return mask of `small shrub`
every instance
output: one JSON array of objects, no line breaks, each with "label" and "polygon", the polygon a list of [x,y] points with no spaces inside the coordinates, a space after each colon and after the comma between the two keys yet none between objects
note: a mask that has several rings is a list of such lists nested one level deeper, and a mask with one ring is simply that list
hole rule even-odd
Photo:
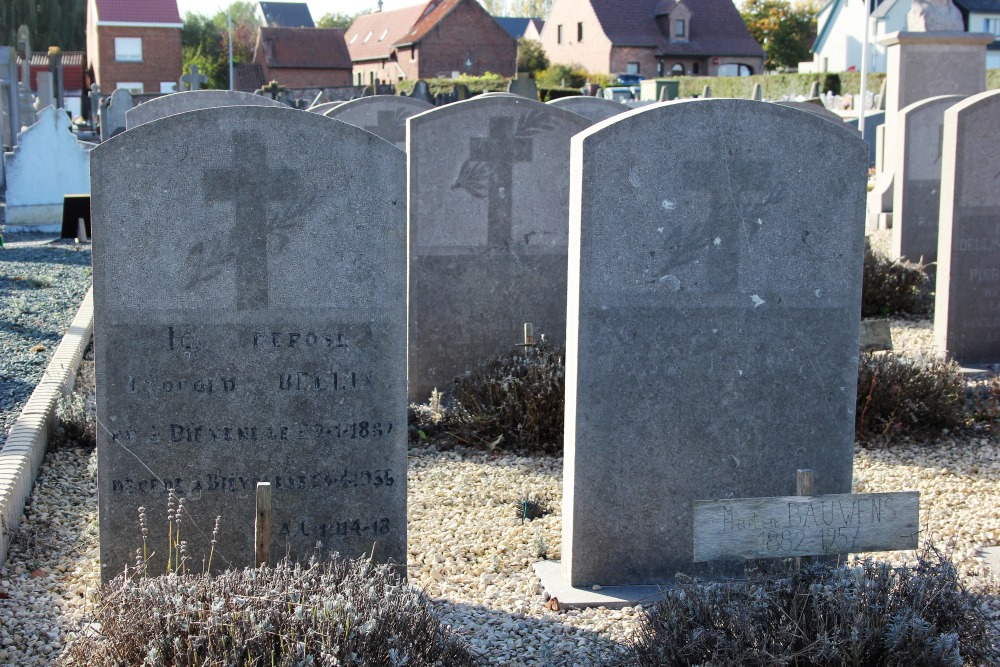
[{"label": "small shrub", "polygon": [[70,646],[61,664],[112,667],[136,665],[238,665],[242,667],[338,666],[343,665],[429,667],[435,665],[463,667],[477,664],[468,649],[429,612],[427,597],[407,586],[392,567],[367,561],[335,559],[325,564],[300,565],[283,562],[273,568],[245,569],[212,576],[175,574],[149,578],[134,572],[121,574],[102,589],[94,620],[99,630],[81,637]]},{"label": "small shrub", "polygon": [[748,580],[723,583],[688,582],[666,591],[664,601],[652,606],[631,643],[629,665],[634,667],[708,665],[715,667],[772,667],[776,665],[807,665],[811,667],[873,667],[995,665],[1000,657],[997,634],[979,597],[963,588],[953,564],[936,550],[925,548],[914,567],[899,567],[869,559],[843,566],[814,565],[779,577],[750,572]]},{"label": "small shrub", "polygon": [[841,81],[839,75],[835,73],[828,73],[824,75],[821,87],[821,92],[825,94],[829,92],[835,95],[841,95]]},{"label": "small shrub", "polygon": [[936,428],[948,428],[962,425],[965,415],[965,394],[964,381],[959,366],[954,362],[935,358],[925,359],[908,357],[902,354],[890,352],[869,352],[861,354],[859,363],[856,416],[856,436],[860,441],[902,430],[918,432]]},{"label": "small shrub", "polygon": [[96,447],[96,425],[94,415],[83,394],[74,392],[68,397],[61,397],[56,404],[57,425],[54,434],[52,443],[54,447],[82,447],[91,448]]},{"label": "small shrub", "polygon": [[985,428],[991,431],[995,430],[1000,424],[1000,375],[991,374],[986,378],[973,381],[968,388],[969,413],[972,420],[979,423]]},{"label": "small shrub", "polygon": [[550,66],[550,62],[546,55],[541,42],[522,37],[518,39],[517,68],[517,72],[535,72],[544,70]]},{"label": "small shrub", "polygon": [[573,66],[561,64],[553,64],[547,68],[538,72],[535,77],[539,87],[550,88],[570,88],[579,89],[588,81],[589,75],[586,70],[578,66]]},{"label": "small shrub", "polygon": [[893,260],[871,249],[866,245],[864,261],[862,296],[862,317],[886,316],[894,314],[925,315],[929,313],[931,305],[930,290],[930,283],[923,265],[903,261]]}]

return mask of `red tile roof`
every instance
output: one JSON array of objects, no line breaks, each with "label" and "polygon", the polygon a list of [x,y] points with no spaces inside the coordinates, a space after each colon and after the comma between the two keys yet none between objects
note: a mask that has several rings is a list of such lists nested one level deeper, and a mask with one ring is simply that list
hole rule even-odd
[{"label": "red tile roof", "polygon": [[402,44],[417,43],[436,25],[458,5],[465,0],[430,0],[412,27],[398,43]]},{"label": "red tile roof", "polygon": [[182,23],[176,0],[94,0],[96,5],[98,21],[137,23]]},{"label": "red tile roof", "polygon": [[234,65],[234,89],[238,91],[253,92],[267,85],[268,83],[264,71],[263,65],[246,63],[238,63]]},{"label": "red tile roof", "polygon": [[314,28],[260,27],[254,57],[254,63],[266,64],[269,69],[286,67],[292,68],[352,69],[352,60],[345,43],[343,29],[337,28],[320,29]]},{"label": "red tile roof", "polygon": [[656,47],[661,54],[700,56],[748,56],[763,57],[763,50],[750,34],[732,0],[680,0],[691,12],[688,42],[672,41],[660,32],[655,20],[654,13],[657,8],[662,11],[668,8],[668,4],[655,0],[590,0],[596,14],[606,35],[614,46]]},{"label": "red tile roof", "polygon": [[429,3],[423,3],[390,11],[375,12],[357,17],[346,33],[347,46],[352,60],[359,61],[377,59],[388,59],[393,49],[393,45],[398,43],[412,41],[406,37],[422,14]]}]

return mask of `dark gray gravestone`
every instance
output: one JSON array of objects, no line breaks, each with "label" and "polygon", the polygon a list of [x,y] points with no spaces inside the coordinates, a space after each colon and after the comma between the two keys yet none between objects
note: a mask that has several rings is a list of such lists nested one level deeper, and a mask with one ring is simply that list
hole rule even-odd
[{"label": "dark gray gravestone", "polygon": [[534,78],[530,73],[524,72],[520,72],[512,79],[508,85],[508,91],[509,93],[535,100],[539,100],[538,89]]},{"label": "dark gray gravestone", "polygon": [[936,347],[962,364],[992,364],[1000,362],[1000,166],[996,157],[1000,154],[1000,91],[992,90],[968,98],[945,111],[944,119],[941,194],[934,332]]},{"label": "dark gray gravestone", "polygon": [[512,95],[488,95],[449,105],[408,118],[410,275],[409,335],[409,388],[411,400],[426,401],[435,386],[442,390],[458,374],[471,369],[491,355],[508,352],[520,341],[523,323],[530,322],[556,344],[564,341],[569,142],[570,137],[589,126],[589,120],[570,112]]},{"label": "dark gray gravestone", "polygon": [[422,79],[416,81],[409,97],[426,102],[430,104],[434,104],[434,98],[430,91],[429,85]]},{"label": "dark gray gravestone", "polygon": [[224,106],[271,106],[285,108],[284,104],[268,97],[237,91],[215,90],[193,90],[166,95],[151,99],[128,110],[126,114],[126,125],[128,130],[138,125],[179,113],[200,109]]},{"label": "dark gray gravestone", "polygon": [[[150,549],[157,552],[151,571],[163,571],[166,553],[165,489],[174,488],[186,501],[183,529],[198,563],[207,549],[215,517],[222,516],[213,568],[253,565],[255,484],[262,480],[273,485],[271,553],[307,558],[319,543],[348,557],[374,552],[377,560],[405,563],[406,392],[405,387],[405,155],[397,148],[352,126],[290,109],[242,106],[191,111],[139,126],[97,148],[93,156],[94,273],[99,435],[98,445],[102,574],[107,579],[135,559],[137,507],[147,507]],[[157,222],[155,236],[136,220]]]},{"label": "dark gray gravestone", "polygon": [[126,114],[134,105],[132,95],[128,90],[119,88],[101,102],[100,113],[100,132],[101,140],[105,141],[120,133],[126,129]]},{"label": "dark gray gravestone", "polygon": [[552,100],[547,104],[567,110],[585,117],[593,123],[597,123],[630,110],[625,105],[601,98],[585,96],[571,96]]},{"label": "dark gray gravestone", "polygon": [[939,211],[941,183],[942,134],[945,110],[965,98],[957,94],[925,99],[910,105],[900,111],[896,118],[898,132],[902,133],[902,141],[898,148],[895,166],[895,185],[893,193],[892,257],[902,257],[915,262],[933,263],[937,261]]},{"label": "dark gray gravestone", "polygon": [[413,98],[390,95],[377,95],[351,100],[324,113],[327,117],[354,125],[368,131],[405,150],[406,146],[406,118],[434,108],[432,104]]},{"label": "dark gray gravestone", "polygon": [[796,469],[816,470],[816,494],[851,491],[864,229],[866,146],[849,128],[779,105],[728,98],[665,103],[608,122],[576,136],[572,144],[566,388],[566,425],[562,559],[565,574],[573,586],[668,583],[677,572],[710,575],[728,571],[730,563],[695,564],[692,559],[692,503],[699,499],[794,495]]}]

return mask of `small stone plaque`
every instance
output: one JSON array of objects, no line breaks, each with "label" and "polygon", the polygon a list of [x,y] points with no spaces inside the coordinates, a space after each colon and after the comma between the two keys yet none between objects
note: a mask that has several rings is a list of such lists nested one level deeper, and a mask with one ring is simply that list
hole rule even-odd
[{"label": "small stone plaque", "polygon": [[893,348],[891,329],[888,320],[873,319],[861,321],[860,342],[860,350],[863,352],[874,351],[891,351]]},{"label": "small stone plaque", "polygon": [[919,492],[893,493],[847,494],[695,501],[693,507],[694,533],[694,562],[725,559],[748,559],[830,555],[864,552],[914,549],[918,547]]}]

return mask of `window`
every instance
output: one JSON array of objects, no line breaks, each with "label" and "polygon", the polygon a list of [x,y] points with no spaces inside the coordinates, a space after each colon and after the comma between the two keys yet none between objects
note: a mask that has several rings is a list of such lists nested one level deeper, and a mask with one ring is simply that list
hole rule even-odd
[{"label": "window", "polygon": [[631,74],[640,74],[640,62],[627,62],[626,65],[626,73]]},{"label": "window", "polygon": [[696,75],[699,74],[699,70],[700,70],[698,61],[692,64],[692,73]]},{"label": "window", "polygon": [[144,84],[140,82],[118,82],[116,85],[116,89],[124,89],[133,94],[140,94],[144,92]]},{"label": "window", "polygon": [[382,41],[386,36],[388,32],[388,28],[386,26],[378,39],[378,41]]},{"label": "window", "polygon": [[582,43],[583,39],[583,24],[584,23],[580,22],[577,25],[577,41]]},{"label": "window", "polygon": [[675,24],[675,37],[684,37],[686,29],[686,23],[684,19],[676,19]]},{"label": "window", "polygon": [[125,62],[142,62],[142,38],[115,38],[115,60]]},{"label": "window", "polygon": [[349,43],[351,45],[353,45],[357,39],[359,35],[358,33],[355,33],[352,37]]},{"label": "window", "polygon": [[367,43],[372,36],[373,35],[373,31],[369,31],[369,32],[364,39],[362,43],[364,44]]},{"label": "window", "polygon": [[991,33],[1000,36],[1000,18],[985,18],[984,21],[984,32]]},{"label": "window", "polygon": [[671,71],[672,76],[683,76],[685,72],[684,65],[677,63],[672,66]]},{"label": "window", "polygon": [[416,54],[415,47],[411,45],[410,50],[410,62],[415,62],[416,60]]},{"label": "window", "polygon": [[557,25],[557,44],[562,44],[563,42],[563,26],[561,25]]},{"label": "window", "polygon": [[166,82],[160,81],[160,93],[172,93],[177,92],[177,82]]},{"label": "window", "polygon": [[718,76],[751,76],[753,72],[752,68],[744,64],[724,64],[719,67],[716,74]]}]

